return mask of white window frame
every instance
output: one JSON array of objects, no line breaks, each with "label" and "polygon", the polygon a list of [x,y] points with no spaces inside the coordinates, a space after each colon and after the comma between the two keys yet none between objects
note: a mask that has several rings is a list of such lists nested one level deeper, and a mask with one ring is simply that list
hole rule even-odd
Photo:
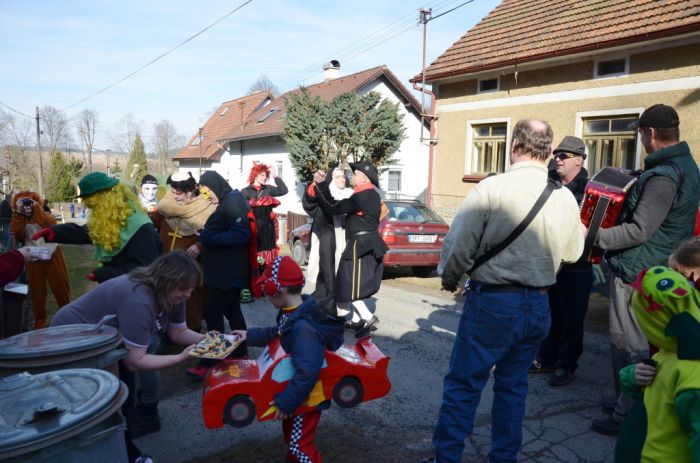
[{"label": "white window frame", "polygon": [[[593,79],[597,80],[629,76],[630,62],[630,58],[629,54],[624,56],[610,56],[597,58],[594,60],[593,75]],[[619,73],[611,74],[599,75],[598,72],[599,63],[610,61],[621,60],[624,59],[625,63],[625,68],[623,72]]]},{"label": "white window frame", "polygon": [[465,160],[465,167],[464,171],[467,175],[482,174],[479,172],[472,172],[472,156],[474,155],[473,150],[473,125],[498,124],[506,123],[506,156],[504,170],[507,170],[510,166],[511,134],[511,118],[506,117],[504,118],[478,119],[479,120],[468,120],[466,125],[467,127],[467,134]]},{"label": "white window frame", "polygon": [[275,160],[275,169],[277,177],[284,178],[284,161],[280,160]]},{"label": "white window frame", "polygon": [[[494,93],[500,91],[500,76],[493,76],[491,77],[478,79],[477,84],[477,94],[485,94]],[[481,91],[481,83],[484,81],[494,80],[495,79],[497,84],[496,89],[486,90]]]},{"label": "white window frame", "polygon": [[[641,116],[645,108],[641,107],[636,107],[630,108],[605,110],[578,112],[576,113],[575,128],[575,136],[583,140],[583,123],[584,119],[611,117],[630,115],[637,115],[637,117]],[[639,170],[641,163],[641,153],[642,147],[640,134],[637,133],[635,160],[635,168]],[[588,156],[584,162],[584,168],[589,169]]]},{"label": "white window frame", "polygon": [[[387,186],[386,191],[388,192],[395,193],[399,193],[402,191],[403,175],[402,169],[398,168],[390,168],[387,170],[386,179],[386,184]],[[390,173],[393,172],[398,172],[399,176],[399,182],[400,186],[398,190],[394,190],[390,189]]]}]

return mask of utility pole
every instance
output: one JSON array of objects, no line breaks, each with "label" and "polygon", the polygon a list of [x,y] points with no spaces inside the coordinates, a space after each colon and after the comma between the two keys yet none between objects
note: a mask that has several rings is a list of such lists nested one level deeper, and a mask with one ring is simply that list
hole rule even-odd
[{"label": "utility pole", "polygon": [[38,154],[39,164],[39,193],[43,200],[45,198],[44,194],[43,177],[43,165],[41,147],[40,137],[41,133],[40,128],[40,122],[39,107],[36,107],[36,133]]},{"label": "utility pole", "polygon": [[200,127],[198,131],[198,135],[199,155],[199,178],[201,178],[202,172],[202,128]]},{"label": "utility pole", "polygon": [[423,38],[422,57],[422,61],[421,104],[421,131],[420,140],[423,141],[424,120],[425,104],[425,91],[423,90],[425,87],[426,52],[427,40],[427,24],[432,17],[432,9],[419,8],[419,23],[423,25]]}]

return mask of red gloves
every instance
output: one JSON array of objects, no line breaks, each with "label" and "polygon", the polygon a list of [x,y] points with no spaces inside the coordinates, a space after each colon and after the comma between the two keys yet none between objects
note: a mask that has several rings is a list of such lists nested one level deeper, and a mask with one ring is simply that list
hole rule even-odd
[{"label": "red gloves", "polygon": [[34,234],[31,239],[35,241],[43,237],[46,242],[53,242],[56,238],[56,234],[54,230],[50,227],[47,227]]},{"label": "red gloves", "polygon": [[96,282],[96,275],[93,273],[91,273],[86,275],[86,279]]}]

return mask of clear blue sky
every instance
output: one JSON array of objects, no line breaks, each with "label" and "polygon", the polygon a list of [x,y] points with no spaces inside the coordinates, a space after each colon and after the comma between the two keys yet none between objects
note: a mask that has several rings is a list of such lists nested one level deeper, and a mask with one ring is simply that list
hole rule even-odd
[{"label": "clear blue sky", "polygon": [[[333,58],[340,59],[342,75],[385,64],[405,83],[421,69],[422,28],[417,26],[418,7],[432,7],[435,16],[460,4],[465,0],[356,0],[347,2],[331,0],[254,0],[241,9],[191,41],[113,88],[85,102],[66,110],[69,117],[86,108],[98,111],[100,123],[96,146],[102,149],[112,148],[109,133],[116,131],[115,123],[128,112],[144,124],[144,140],[147,144],[155,122],[169,118],[183,135],[190,137],[204,121],[207,113],[223,101],[243,96],[251,84],[262,74],[266,75],[283,91],[322,80],[322,63]],[[244,2],[220,0],[78,1],[0,0],[0,102],[31,116],[36,106],[50,105],[64,109],[120,79],[198,32]],[[500,2],[494,0],[476,0],[428,24],[428,62],[432,61]]]}]

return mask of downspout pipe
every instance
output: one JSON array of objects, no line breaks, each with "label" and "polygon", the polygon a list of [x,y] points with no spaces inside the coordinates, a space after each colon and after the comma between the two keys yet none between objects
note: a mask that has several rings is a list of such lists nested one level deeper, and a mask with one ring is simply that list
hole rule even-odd
[{"label": "downspout pipe", "polygon": [[413,82],[413,88],[418,91],[426,93],[430,96],[431,109],[431,113],[425,113],[425,108],[420,108],[421,114],[421,126],[423,123],[423,118],[426,117],[429,119],[429,158],[428,181],[428,185],[426,199],[426,203],[429,208],[432,204],[433,176],[433,169],[435,153],[435,145],[437,144],[436,131],[436,122],[437,118],[436,107],[436,96],[432,91],[420,86],[417,82]]}]

